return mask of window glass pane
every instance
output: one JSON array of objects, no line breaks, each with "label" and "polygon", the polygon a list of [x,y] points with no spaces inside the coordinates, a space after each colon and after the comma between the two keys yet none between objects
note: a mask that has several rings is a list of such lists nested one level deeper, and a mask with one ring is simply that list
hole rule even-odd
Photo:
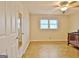
[{"label": "window glass pane", "polygon": [[49,24],[50,29],[57,29],[58,25],[58,24],[57,20],[49,20],[49,22],[50,26]]},{"label": "window glass pane", "polygon": [[49,20],[49,24],[53,24],[51,25],[56,24],[57,24],[57,20]]},{"label": "window glass pane", "polygon": [[48,20],[40,20],[40,29],[48,29]]},{"label": "window glass pane", "polygon": [[48,29],[48,25],[41,25],[40,28],[43,29]]},{"label": "window glass pane", "polygon": [[48,20],[40,20],[40,23],[46,25],[48,24]]},{"label": "window glass pane", "polygon": [[50,25],[50,29],[57,29],[57,25]]}]

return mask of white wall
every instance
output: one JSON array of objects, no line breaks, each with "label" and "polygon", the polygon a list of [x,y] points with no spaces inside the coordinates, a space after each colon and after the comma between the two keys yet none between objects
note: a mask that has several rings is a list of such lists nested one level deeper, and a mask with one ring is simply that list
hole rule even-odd
[{"label": "white wall", "polygon": [[[69,31],[68,27],[69,25],[69,21],[68,17],[70,16],[64,15],[59,15],[45,14],[31,14],[31,20],[30,18],[31,22],[30,24],[31,26],[31,41],[66,41],[67,39],[68,29]],[[51,29],[45,30],[41,30],[40,27],[40,19],[43,17],[49,19],[54,18],[58,20],[58,29],[56,30],[49,30]]]},{"label": "white wall", "polygon": [[69,24],[70,28],[69,26],[69,32],[74,32],[78,30],[79,28],[79,13],[74,13],[76,14],[70,14],[69,17]]}]

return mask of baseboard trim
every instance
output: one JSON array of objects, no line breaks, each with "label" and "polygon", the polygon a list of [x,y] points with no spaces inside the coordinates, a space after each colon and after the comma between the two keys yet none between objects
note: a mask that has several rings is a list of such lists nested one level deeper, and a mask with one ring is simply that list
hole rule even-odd
[{"label": "baseboard trim", "polygon": [[52,43],[50,42],[55,43],[59,43],[57,44],[62,43],[68,44],[67,43],[67,41],[55,41],[47,40],[49,41],[44,40],[46,41],[30,41],[30,43],[36,43],[40,42],[41,43],[48,42]]},{"label": "baseboard trim", "polygon": [[67,39],[63,40],[30,40],[30,42],[40,42],[45,41],[43,42],[48,41],[46,42],[50,41],[48,42],[53,41],[63,41],[67,42]]}]

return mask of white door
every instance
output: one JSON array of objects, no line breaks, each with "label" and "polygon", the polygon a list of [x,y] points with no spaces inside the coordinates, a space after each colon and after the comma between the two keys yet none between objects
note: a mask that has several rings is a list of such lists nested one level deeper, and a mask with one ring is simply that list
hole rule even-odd
[{"label": "white door", "polygon": [[17,14],[16,7],[17,9],[16,4],[15,2],[6,2],[6,16],[5,14],[6,18],[6,30],[7,42],[8,44],[7,49],[8,57],[12,57],[10,58],[14,57],[18,57],[19,52],[18,51],[18,38],[17,40],[18,32],[17,21],[17,17],[16,12]]},{"label": "white door", "polygon": [[6,46],[7,42],[6,41],[8,40],[5,40],[6,34],[6,29],[4,28],[6,28],[5,24],[6,26],[5,21],[5,2],[1,2],[0,0],[0,55],[5,54],[6,54]]}]

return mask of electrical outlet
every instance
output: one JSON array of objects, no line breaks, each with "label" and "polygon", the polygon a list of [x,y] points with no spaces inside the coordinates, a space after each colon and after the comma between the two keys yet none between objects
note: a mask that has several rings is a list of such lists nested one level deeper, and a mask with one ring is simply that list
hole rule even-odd
[{"label": "electrical outlet", "polygon": [[49,39],[52,39],[50,36]]}]

